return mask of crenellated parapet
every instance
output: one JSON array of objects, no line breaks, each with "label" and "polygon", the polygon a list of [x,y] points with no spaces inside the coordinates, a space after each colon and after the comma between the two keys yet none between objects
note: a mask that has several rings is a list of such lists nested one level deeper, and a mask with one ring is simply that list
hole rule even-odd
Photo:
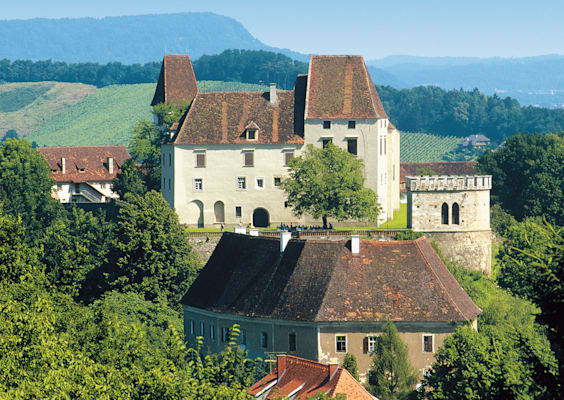
[{"label": "crenellated parapet", "polygon": [[407,190],[412,192],[419,191],[461,191],[484,190],[491,190],[492,182],[492,175],[468,175],[466,176],[411,176],[406,177],[406,184]]}]

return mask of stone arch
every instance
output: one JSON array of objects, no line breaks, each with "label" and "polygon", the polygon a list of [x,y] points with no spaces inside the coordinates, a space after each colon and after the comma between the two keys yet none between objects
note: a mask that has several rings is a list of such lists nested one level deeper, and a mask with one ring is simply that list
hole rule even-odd
[{"label": "stone arch", "polygon": [[188,204],[188,220],[190,224],[197,224],[198,227],[204,227],[204,216],[203,212],[204,208],[202,202],[198,200],[194,200]]},{"label": "stone arch", "polygon": [[455,224],[459,225],[460,223],[459,213],[460,211],[458,203],[454,202],[452,206],[452,223]]},{"label": "stone arch", "polygon": [[270,224],[269,218],[269,214],[267,210],[263,208],[256,208],[253,212],[253,226],[256,227],[268,227]]},{"label": "stone arch", "polygon": [[225,221],[225,207],[223,202],[221,201],[216,201],[214,205],[214,209],[215,221],[217,223],[224,223]]},{"label": "stone arch", "polygon": [[447,203],[443,203],[441,209],[441,223],[444,225],[448,225],[449,223],[449,208]]}]

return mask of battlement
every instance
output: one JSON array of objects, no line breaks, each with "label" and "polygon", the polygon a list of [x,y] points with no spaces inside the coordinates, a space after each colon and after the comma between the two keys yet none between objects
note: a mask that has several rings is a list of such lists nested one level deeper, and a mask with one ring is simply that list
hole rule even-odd
[{"label": "battlement", "polygon": [[407,190],[412,192],[417,191],[458,191],[481,190],[491,190],[491,175],[478,175],[456,176],[452,176],[426,176],[406,177],[406,186]]}]

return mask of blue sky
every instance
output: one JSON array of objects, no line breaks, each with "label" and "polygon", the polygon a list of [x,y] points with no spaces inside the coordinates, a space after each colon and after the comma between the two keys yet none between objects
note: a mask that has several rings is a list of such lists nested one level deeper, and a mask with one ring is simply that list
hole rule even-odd
[{"label": "blue sky", "polygon": [[548,54],[564,54],[564,0],[539,0],[535,1],[513,0],[394,0],[350,1],[286,0],[279,1],[233,0],[213,0],[203,1],[181,0],[0,0],[0,19],[79,17],[91,17],[196,11],[210,11],[237,19],[256,37],[268,45],[288,48],[305,53],[338,53],[361,54],[370,59],[399,54],[426,56],[444,56],[515,57]]}]

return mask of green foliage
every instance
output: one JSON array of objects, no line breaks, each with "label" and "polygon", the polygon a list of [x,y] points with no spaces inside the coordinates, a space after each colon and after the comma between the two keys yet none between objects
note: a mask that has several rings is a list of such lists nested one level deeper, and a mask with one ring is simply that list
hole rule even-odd
[{"label": "green foliage", "polygon": [[198,259],[191,250],[186,233],[179,223],[177,216],[159,192],[151,191],[143,196],[127,194],[124,202],[119,211],[116,232],[117,241],[108,256],[109,261],[104,270],[105,289],[139,293],[147,300],[166,299],[175,307],[194,279],[200,267]]},{"label": "green foliage", "polygon": [[498,204],[493,204],[490,209],[490,225],[492,230],[502,236],[502,238],[506,236],[510,227],[517,223],[514,217],[508,213]]},{"label": "green foliage", "polygon": [[345,357],[341,366],[345,369],[357,380],[359,379],[358,368],[356,357],[352,354],[348,353],[346,353]]},{"label": "green foliage", "polygon": [[445,154],[456,149],[461,138],[450,136],[444,136],[427,133],[420,133],[402,132],[400,143],[400,158],[401,162],[432,162],[441,161]]},{"label": "green foliage", "polygon": [[53,85],[51,84],[44,84],[40,86],[15,88],[17,89],[9,91],[4,91],[0,92],[0,113],[17,111],[27,106],[32,103],[38,98],[50,90]]},{"label": "green foliage", "polygon": [[429,167],[425,166],[423,167],[418,167],[416,170],[416,175],[421,176],[433,176],[438,175],[434,170]]},{"label": "green foliage", "polygon": [[153,112],[157,117],[159,122],[164,125],[169,130],[173,124],[179,121],[182,116],[190,105],[191,101],[189,102],[179,105],[172,103],[162,103],[158,104],[153,107]]},{"label": "green foliage", "polygon": [[126,193],[129,193],[137,195],[144,195],[147,190],[145,183],[146,176],[143,175],[142,171],[138,168],[134,159],[128,159],[123,164],[120,172],[116,176],[112,182],[112,190],[119,195],[120,199],[124,198]]},{"label": "green foliage", "polygon": [[367,389],[374,395],[384,400],[398,399],[403,398],[411,392],[417,380],[417,374],[409,362],[407,355],[407,345],[402,341],[394,324],[388,321],[383,327],[383,334],[377,337],[375,347],[373,354],[373,363],[371,368],[368,373],[368,382]]},{"label": "green foliage", "polygon": [[516,135],[508,139],[505,145],[494,152],[489,150],[478,160],[478,167],[481,173],[493,175],[492,190],[492,199],[519,221],[527,217],[544,216],[551,222],[560,226],[564,224],[564,173],[564,133],[557,134]]},{"label": "green foliage", "polygon": [[411,230],[407,230],[407,231],[400,232],[396,234],[393,238],[393,240],[413,240],[418,239],[418,238],[423,236],[423,233],[419,232],[415,232]]},{"label": "green foliage", "polygon": [[435,86],[422,86],[400,90],[387,86],[378,86],[377,89],[385,109],[396,127],[402,131],[411,132],[431,132],[441,136],[453,135],[459,137],[463,137],[472,134],[483,134],[489,138],[495,143],[501,143],[507,138],[519,132],[526,133],[543,133],[560,131],[564,129],[564,110],[558,110],[527,106],[522,108],[518,101],[509,97],[503,99],[497,96],[486,96],[477,89],[469,91],[465,90],[445,90]]},{"label": "green foliage", "polygon": [[[129,151],[132,156],[133,162],[140,164],[143,171],[142,176],[146,190],[153,190],[160,191],[161,185],[161,145],[163,141],[167,139],[168,133],[149,121],[145,120],[140,120],[136,125],[132,132],[133,136],[129,144]],[[132,188],[136,189],[138,183]]]},{"label": "green foliage", "polygon": [[51,224],[62,213],[62,206],[50,196],[54,181],[50,177],[50,169],[43,155],[31,147],[30,143],[25,140],[7,139],[0,147],[0,200],[3,204],[3,208],[6,213],[21,218],[23,224],[26,228],[26,237],[29,242],[36,240],[42,235],[42,230]]},{"label": "green foliage", "polygon": [[443,161],[471,161],[476,160],[487,150],[484,148],[459,147],[458,148],[447,153],[443,157]]},{"label": "green foliage", "polygon": [[315,218],[323,217],[323,226],[327,228],[327,218],[331,217],[341,221],[349,219],[376,221],[381,209],[376,194],[371,190],[364,187],[363,166],[363,161],[356,158],[344,150],[332,145],[324,149],[316,149],[310,144],[303,157],[296,157],[291,160],[288,178],[283,181],[282,185],[288,196],[288,204],[298,216],[308,212]]}]

